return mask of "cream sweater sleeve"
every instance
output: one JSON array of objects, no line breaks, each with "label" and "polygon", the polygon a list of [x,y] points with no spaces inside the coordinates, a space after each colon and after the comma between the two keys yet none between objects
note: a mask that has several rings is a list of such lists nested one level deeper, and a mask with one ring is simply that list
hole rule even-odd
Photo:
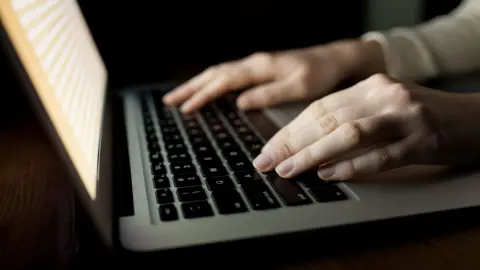
[{"label": "cream sweater sleeve", "polygon": [[480,0],[464,0],[457,8],[448,14],[433,19],[413,27],[399,27],[383,32],[369,32],[363,35],[362,39],[369,40],[373,39],[379,41],[383,48],[387,74],[395,78],[406,81],[417,81],[439,76],[463,73],[480,70]]}]

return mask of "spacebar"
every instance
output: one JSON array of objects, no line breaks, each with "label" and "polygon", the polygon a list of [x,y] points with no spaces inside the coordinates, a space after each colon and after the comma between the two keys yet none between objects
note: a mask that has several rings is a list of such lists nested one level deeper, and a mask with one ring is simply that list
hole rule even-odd
[{"label": "spacebar", "polygon": [[312,201],[293,179],[286,179],[282,178],[277,175],[267,175],[267,179],[271,184],[279,195],[283,200],[286,205],[290,206],[310,204]]}]

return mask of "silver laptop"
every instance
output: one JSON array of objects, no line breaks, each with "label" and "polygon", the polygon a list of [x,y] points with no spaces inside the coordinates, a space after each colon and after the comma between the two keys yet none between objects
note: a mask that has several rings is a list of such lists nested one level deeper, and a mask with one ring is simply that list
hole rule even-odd
[{"label": "silver laptop", "polygon": [[161,96],[176,84],[141,85],[119,90],[108,89],[108,71],[104,65],[76,1],[70,0],[1,0],[0,11],[5,47],[38,114],[71,174],[72,182],[107,245],[118,243],[122,249],[139,252],[168,250],[306,231],[480,205],[480,184],[477,172],[437,182],[428,178],[425,172],[444,168],[414,168],[386,173],[367,179],[345,183],[329,183],[318,179],[315,173],[306,173],[293,180],[282,179],[273,173],[261,174],[252,169],[251,162],[266,141],[282,126],[298,114],[303,106],[270,109],[246,114],[237,110],[234,105],[235,94],[221,98],[192,115],[184,116],[175,108],[162,106]]}]

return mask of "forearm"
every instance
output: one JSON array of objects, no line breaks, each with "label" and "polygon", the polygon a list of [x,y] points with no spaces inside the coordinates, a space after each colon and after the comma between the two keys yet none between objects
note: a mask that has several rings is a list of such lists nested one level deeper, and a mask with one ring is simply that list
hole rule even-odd
[{"label": "forearm", "polygon": [[370,32],[363,36],[363,40],[376,40],[381,44],[384,57],[385,70],[391,77],[406,81],[417,81],[439,76],[456,74],[480,70],[480,0],[466,0],[458,8],[449,14],[410,28],[406,27],[393,29],[382,33],[376,32]]}]

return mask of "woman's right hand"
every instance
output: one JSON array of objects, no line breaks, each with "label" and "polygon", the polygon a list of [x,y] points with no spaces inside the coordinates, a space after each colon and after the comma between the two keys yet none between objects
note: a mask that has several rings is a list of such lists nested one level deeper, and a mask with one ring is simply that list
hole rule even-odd
[{"label": "woman's right hand", "polygon": [[379,44],[371,41],[345,40],[308,48],[268,53],[256,53],[246,58],[220,64],[209,68],[164,96],[163,102],[168,105],[181,105],[182,112],[191,113],[217,98],[229,92],[251,87],[240,95],[237,100],[238,108],[245,110],[262,108],[290,101],[294,101],[309,98],[317,98],[328,94],[343,80],[352,77],[365,77],[375,73],[383,71],[383,58]]}]

